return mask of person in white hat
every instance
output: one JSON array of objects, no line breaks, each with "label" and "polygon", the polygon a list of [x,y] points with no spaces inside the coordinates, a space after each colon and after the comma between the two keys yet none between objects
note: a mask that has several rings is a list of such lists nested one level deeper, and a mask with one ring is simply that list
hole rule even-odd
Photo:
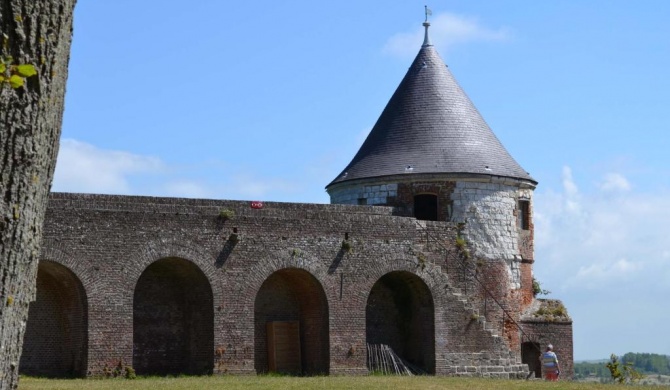
[{"label": "person in white hat", "polygon": [[553,346],[548,343],[546,351],[542,354],[540,358],[545,379],[549,381],[557,381],[560,372],[560,368],[557,356],[553,351]]}]

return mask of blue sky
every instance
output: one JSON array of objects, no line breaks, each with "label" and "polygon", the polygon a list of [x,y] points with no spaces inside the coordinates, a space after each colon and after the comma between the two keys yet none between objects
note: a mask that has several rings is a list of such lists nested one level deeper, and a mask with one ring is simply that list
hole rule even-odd
[{"label": "blue sky", "polygon": [[[409,1],[323,2],[289,1],[228,2],[208,0],[187,3],[175,0],[107,1],[80,0],[77,6],[61,148],[53,187],[53,191],[329,203],[324,187],[350,161],[394,91],[420,47],[424,3]],[[669,167],[670,47],[670,1],[564,1],[560,2],[456,0],[432,5],[431,38],[445,62],[510,153],[540,183],[535,193],[536,252],[535,275],[547,290],[565,302],[574,320],[575,359],[594,359],[627,352],[670,353],[670,341],[664,329],[670,321],[670,180]]]}]

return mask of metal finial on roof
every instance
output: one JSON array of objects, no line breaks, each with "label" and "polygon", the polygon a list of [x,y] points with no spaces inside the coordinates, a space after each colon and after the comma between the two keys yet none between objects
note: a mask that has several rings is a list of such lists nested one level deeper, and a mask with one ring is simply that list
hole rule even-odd
[{"label": "metal finial on roof", "polygon": [[428,21],[428,16],[432,15],[432,11],[426,5],[425,8],[425,22],[424,20],[423,25],[425,28],[425,34],[424,39],[423,46],[430,46],[433,44],[431,44],[428,32],[428,27],[429,29],[430,24]]}]

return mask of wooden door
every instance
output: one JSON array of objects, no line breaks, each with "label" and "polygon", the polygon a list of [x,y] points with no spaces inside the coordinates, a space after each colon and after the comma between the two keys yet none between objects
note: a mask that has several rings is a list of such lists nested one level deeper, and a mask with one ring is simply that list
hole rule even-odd
[{"label": "wooden door", "polygon": [[266,324],[268,343],[268,356],[269,370],[272,372],[278,372],[298,375],[302,373],[300,337],[300,330],[299,321],[273,321]]}]

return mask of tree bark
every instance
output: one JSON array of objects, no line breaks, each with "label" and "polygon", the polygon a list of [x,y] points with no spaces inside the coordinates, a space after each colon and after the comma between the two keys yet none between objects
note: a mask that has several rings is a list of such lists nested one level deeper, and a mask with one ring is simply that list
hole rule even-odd
[{"label": "tree bark", "polygon": [[0,62],[13,57],[12,64],[33,64],[39,74],[26,78],[24,87],[13,88],[7,83],[0,83],[0,390],[15,389],[18,385],[18,368],[30,302],[35,298],[35,283],[44,214],[53,176],[61,129],[72,31],[73,8],[77,0],[0,0]]}]

